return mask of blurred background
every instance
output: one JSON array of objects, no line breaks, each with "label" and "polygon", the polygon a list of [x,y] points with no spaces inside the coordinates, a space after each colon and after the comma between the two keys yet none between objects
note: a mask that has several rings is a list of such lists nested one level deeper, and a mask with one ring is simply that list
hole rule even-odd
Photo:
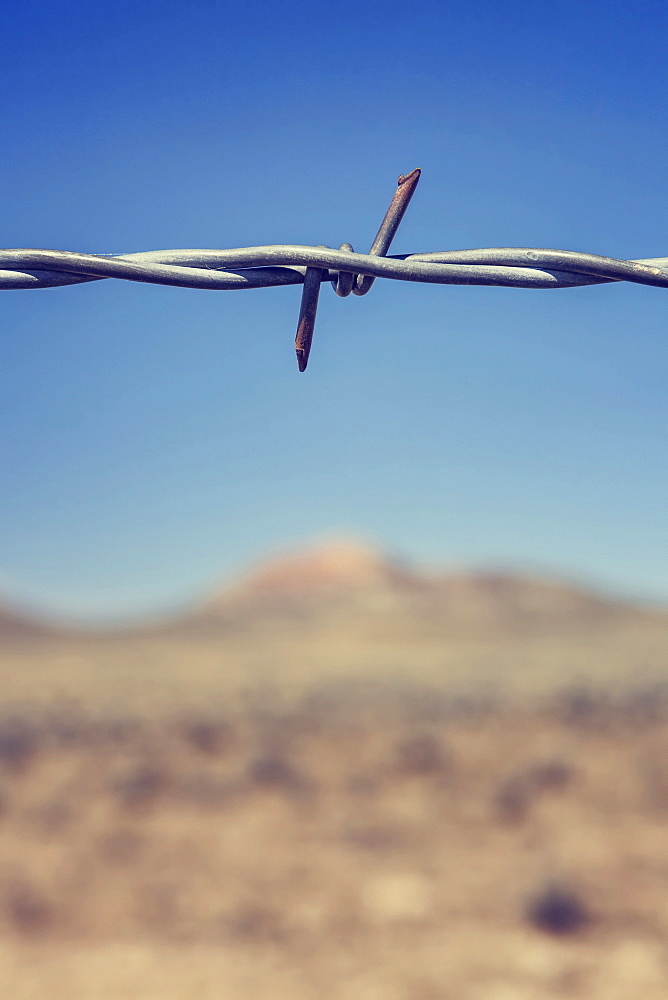
[{"label": "blurred background", "polygon": [[[292,350],[301,289],[290,287],[224,294],[102,280],[72,288],[7,292],[2,296],[0,485],[0,982],[16,998],[363,998],[373,1000],[665,999],[668,982],[668,737],[665,290],[624,283],[549,291],[376,282],[368,297],[339,299],[323,287],[310,368],[299,376]],[[551,247],[628,258],[665,256],[666,7],[660,2],[561,4],[342,1],[336,5],[149,1],[108,5],[28,1],[4,12],[2,37],[3,245],[105,253],[286,243],[369,248],[400,174],[421,166],[422,179],[392,248],[395,253],[500,246]]]}]

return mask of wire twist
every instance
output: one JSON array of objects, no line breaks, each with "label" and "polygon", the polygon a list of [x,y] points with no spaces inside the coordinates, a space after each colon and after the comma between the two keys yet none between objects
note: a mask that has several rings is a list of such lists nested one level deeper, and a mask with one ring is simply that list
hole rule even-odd
[{"label": "wire twist", "polygon": [[220,250],[167,250],[114,255],[103,255],[39,249],[0,250],[0,289],[47,288],[112,278],[181,287],[224,290],[303,284],[303,289],[295,347],[300,372],[305,370],[309,357],[321,284],[329,280],[338,296],[366,295],[376,278],[440,284],[481,285],[532,288],[561,288],[622,281],[668,288],[668,257],[623,260],[580,252],[532,248],[493,248],[396,255],[388,255],[388,250],[420,178],[419,168],[398,179],[398,186],[368,254],[355,253],[350,243],[342,243],[337,250],[324,246],[277,245]]}]

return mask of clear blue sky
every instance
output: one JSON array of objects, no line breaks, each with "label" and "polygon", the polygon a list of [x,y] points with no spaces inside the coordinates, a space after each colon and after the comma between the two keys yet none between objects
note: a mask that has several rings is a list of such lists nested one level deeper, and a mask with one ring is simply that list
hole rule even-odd
[{"label": "clear blue sky", "polygon": [[[583,579],[614,591],[660,600],[668,598],[666,339],[668,292],[659,288],[619,284],[549,291],[448,287],[377,281],[367,298],[339,299],[325,286],[309,370],[298,375],[293,348],[300,287],[238,292],[195,291],[108,281],[67,288],[0,292],[1,415],[0,592],[75,615],[140,613],[188,599],[266,553],[328,533],[354,534],[429,564],[526,567]],[[1,39],[2,245],[102,252],[288,243],[369,246],[400,174],[421,166],[422,180],[393,247],[394,253],[495,246],[556,247],[630,258],[668,255],[666,106],[668,10],[663,0],[564,2],[306,2],[40,2],[25,0],[3,9]]]}]

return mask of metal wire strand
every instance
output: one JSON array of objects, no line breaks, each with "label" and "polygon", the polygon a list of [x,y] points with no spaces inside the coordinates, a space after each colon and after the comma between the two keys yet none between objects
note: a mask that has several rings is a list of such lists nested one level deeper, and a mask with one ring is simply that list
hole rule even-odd
[{"label": "metal wire strand", "polygon": [[[350,295],[353,290],[353,286],[357,276],[352,272],[338,271],[335,278],[331,282],[336,294],[342,297],[346,297]],[[338,249],[342,251],[353,252],[353,248],[351,244],[347,243],[342,243]]]},{"label": "metal wire strand", "polygon": [[329,271],[322,280],[336,280],[340,272],[426,283],[541,288],[559,288],[621,280],[668,288],[668,257],[623,260],[570,251],[529,248],[493,248],[397,255],[384,258],[343,250],[295,245],[277,245],[222,250],[190,249],[155,251],[114,256],[39,249],[0,250],[0,289],[44,288],[110,278],[183,287],[222,290],[267,287],[303,283],[306,267],[314,267]]}]

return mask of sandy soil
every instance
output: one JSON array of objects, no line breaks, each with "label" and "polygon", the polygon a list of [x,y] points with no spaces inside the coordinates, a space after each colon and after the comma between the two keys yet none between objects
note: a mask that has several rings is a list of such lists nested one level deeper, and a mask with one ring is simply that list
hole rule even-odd
[{"label": "sandy soil", "polygon": [[572,688],[524,704],[400,694],[384,703],[312,696],[278,712],[269,699],[231,708],[170,708],[148,714],[52,700],[6,704],[0,715],[0,994],[16,1000],[162,1000],[348,998],[375,1000],[545,1000],[568,997],[596,1000],[664,1000],[668,994],[668,696],[663,688],[635,688],[614,699]]}]

